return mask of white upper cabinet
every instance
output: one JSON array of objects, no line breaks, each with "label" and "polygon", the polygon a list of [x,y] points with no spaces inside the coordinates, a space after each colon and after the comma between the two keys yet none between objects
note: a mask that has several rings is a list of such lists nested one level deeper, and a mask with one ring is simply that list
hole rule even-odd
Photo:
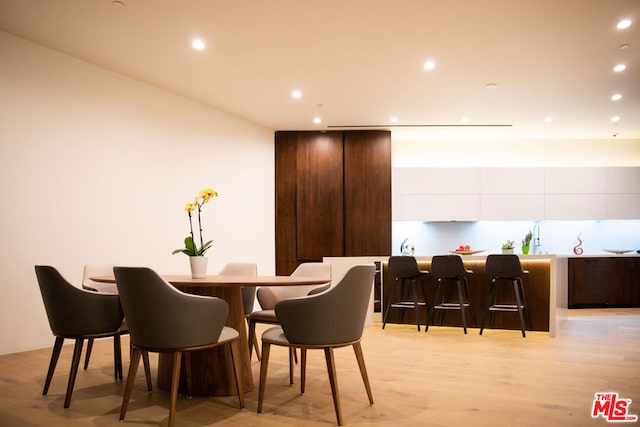
[{"label": "white upper cabinet", "polygon": [[394,194],[478,194],[480,187],[480,168],[393,168],[392,186]]},{"label": "white upper cabinet", "polygon": [[616,168],[608,168],[608,185],[607,192],[611,194],[636,194],[640,193],[640,167],[618,167]]},{"label": "white upper cabinet", "polygon": [[539,168],[483,168],[481,171],[481,187],[480,189],[482,194],[544,194],[545,190],[544,183],[544,170]]},{"label": "white upper cabinet", "polygon": [[544,168],[545,194],[607,194],[607,168]]}]

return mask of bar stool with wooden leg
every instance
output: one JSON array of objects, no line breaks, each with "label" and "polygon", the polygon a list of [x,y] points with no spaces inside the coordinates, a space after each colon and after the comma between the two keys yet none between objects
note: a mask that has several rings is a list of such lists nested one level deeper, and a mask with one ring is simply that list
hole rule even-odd
[{"label": "bar stool with wooden leg", "polygon": [[[486,319],[489,314],[490,318],[490,328],[493,327],[495,312],[517,312],[519,316],[522,334],[526,338],[527,320],[528,314],[524,289],[522,282],[521,276],[529,272],[522,269],[518,255],[502,254],[494,254],[487,256],[485,270],[492,280],[489,297],[488,308],[483,318],[479,334],[482,335]],[[513,286],[513,290],[515,303],[498,301],[499,287],[506,284]]]},{"label": "bar stool with wooden leg", "polygon": [[[418,331],[420,331],[419,312],[419,307],[425,307],[427,310],[427,297],[422,280],[430,273],[427,271],[423,271],[419,269],[416,259],[412,256],[390,256],[388,264],[388,268],[391,275],[394,279],[389,300],[386,305],[386,309],[384,314],[382,327],[384,330],[390,309],[395,308],[404,309],[413,308],[415,315],[415,320]],[[405,287],[408,283],[411,289],[412,301],[403,300]],[[423,300],[419,300],[417,295],[416,284],[418,280],[421,282],[421,288],[423,295]],[[399,301],[394,301],[395,296],[399,287]]]},{"label": "bar stool with wooden leg", "polygon": [[[467,328],[466,309],[469,309],[475,327],[476,321],[472,305],[466,276],[474,272],[470,270],[466,270],[460,256],[458,255],[442,255],[433,257],[431,265],[430,274],[437,279],[437,283],[432,308],[429,314],[429,318],[425,328],[425,333],[433,322],[433,315],[436,310],[460,310],[464,332],[467,335]],[[456,295],[457,301],[453,301],[447,294],[447,285],[456,285]]]}]

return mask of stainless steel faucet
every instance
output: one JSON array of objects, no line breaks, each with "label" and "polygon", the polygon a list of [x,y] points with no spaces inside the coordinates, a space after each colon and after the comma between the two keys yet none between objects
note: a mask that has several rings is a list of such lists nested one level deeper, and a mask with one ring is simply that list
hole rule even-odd
[{"label": "stainless steel faucet", "polygon": [[538,254],[540,249],[541,244],[540,241],[540,230],[539,223],[536,223],[533,228],[533,237],[534,235],[533,244],[533,254]]}]

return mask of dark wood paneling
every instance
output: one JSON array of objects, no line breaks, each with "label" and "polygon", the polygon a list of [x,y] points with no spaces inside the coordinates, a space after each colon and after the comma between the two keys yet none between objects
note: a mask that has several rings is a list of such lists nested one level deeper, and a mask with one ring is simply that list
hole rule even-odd
[{"label": "dark wood paneling", "polygon": [[607,286],[609,278],[608,264],[608,258],[570,258],[568,261],[568,308],[577,308],[583,306],[597,307],[606,305],[608,298]]},{"label": "dark wood paneling", "polygon": [[298,134],[294,132],[277,132],[275,139],[275,241],[276,275],[289,275],[296,267],[296,167]]},{"label": "dark wood paneling", "polygon": [[608,306],[621,306],[640,307],[640,258],[608,258],[609,262],[608,293]]},{"label": "dark wood paneling", "polygon": [[354,131],[344,133],[344,183],[345,205],[345,256],[375,256],[391,254],[391,137],[389,131]]},{"label": "dark wood paneling", "polygon": [[344,256],[344,216],[343,193],[343,148],[341,132],[310,133],[300,132],[302,139],[297,148],[296,173],[296,207],[297,261],[321,261],[324,256]]}]

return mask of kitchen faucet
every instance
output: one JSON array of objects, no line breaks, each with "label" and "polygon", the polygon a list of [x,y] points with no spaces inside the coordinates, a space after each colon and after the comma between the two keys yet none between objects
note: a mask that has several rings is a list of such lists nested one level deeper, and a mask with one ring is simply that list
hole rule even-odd
[{"label": "kitchen faucet", "polygon": [[533,254],[535,254],[539,253],[540,247],[541,246],[540,241],[540,232],[539,223],[536,223],[533,228],[533,233],[534,237],[533,242]]}]

